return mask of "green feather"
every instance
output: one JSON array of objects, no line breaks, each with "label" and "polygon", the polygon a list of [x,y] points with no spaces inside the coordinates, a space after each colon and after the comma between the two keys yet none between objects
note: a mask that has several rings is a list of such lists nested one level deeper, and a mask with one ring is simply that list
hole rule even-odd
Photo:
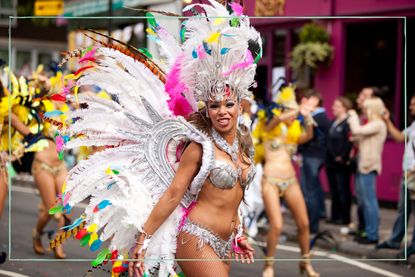
[{"label": "green feather", "polygon": [[146,56],[151,59],[153,57],[151,53],[145,48],[141,48],[137,50],[139,50],[139,52],[140,52]]},{"label": "green feather", "polygon": [[158,25],[155,18],[153,14],[149,12],[146,13],[147,20],[150,25],[155,28],[159,26]]},{"label": "green feather", "polygon": [[110,250],[106,248],[101,251],[100,252],[97,256],[95,260],[91,262],[91,265],[95,267],[103,263],[103,262],[111,252],[110,251]]},{"label": "green feather", "polygon": [[257,64],[257,63],[262,56],[262,47],[260,51],[261,52],[259,52],[254,61],[255,64]]},{"label": "green feather", "polygon": [[49,208],[49,213],[50,215],[54,215],[54,214],[62,212],[63,208],[63,206],[59,205],[54,207],[53,206],[50,210]]}]

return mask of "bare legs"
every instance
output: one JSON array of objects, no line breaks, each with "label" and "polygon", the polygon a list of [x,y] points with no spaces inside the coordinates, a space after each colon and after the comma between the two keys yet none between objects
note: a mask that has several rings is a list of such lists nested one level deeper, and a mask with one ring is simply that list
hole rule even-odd
[{"label": "bare legs", "polygon": [[0,175],[0,219],[1,219],[4,206],[7,197],[8,189],[8,184],[6,168],[4,167],[5,168],[1,168]]},{"label": "bare legs", "polygon": [[280,201],[278,189],[272,185],[263,178],[262,181],[262,195],[264,203],[265,210],[269,220],[269,231],[267,237],[267,246],[266,261],[263,273],[263,277],[270,277],[274,276],[274,272],[273,263],[272,259],[274,259],[277,245],[282,228],[283,220],[280,208]]},{"label": "bare legs", "polygon": [[[318,274],[314,272],[309,261],[310,257],[309,256],[310,250],[309,243],[310,239],[309,228],[309,224],[306,207],[302,193],[298,183],[296,183],[291,185],[285,192],[283,196],[295,220],[298,230],[298,240],[303,260],[300,264],[300,270],[306,272],[310,276],[318,276]],[[266,212],[270,222],[270,227],[267,239],[267,257],[275,257],[275,251],[281,231],[283,221],[280,209],[279,191],[277,187],[268,183],[267,181],[263,181],[262,187],[262,191],[264,202]],[[270,263],[267,263],[264,270],[264,276],[274,276],[272,275],[265,275],[266,271]]]},{"label": "bare legs", "polygon": [[[40,169],[33,171],[33,176],[41,197],[44,209],[40,209],[38,219],[35,230],[33,232],[33,245],[35,253],[40,254],[44,253],[40,235],[42,234],[44,228],[52,217],[49,213],[49,209],[54,205],[57,194],[61,192],[61,189],[67,175],[67,169],[61,169],[56,175],[45,169]],[[54,143],[50,143],[50,147],[47,149],[35,155],[35,159],[42,161],[46,160],[45,163],[52,166],[60,163],[55,152],[53,152]],[[64,258],[65,256],[61,246],[54,248],[55,258]],[[58,229],[64,226],[65,220],[62,215],[54,216],[58,223]]]},{"label": "bare legs", "polygon": [[310,251],[309,245],[310,243],[309,224],[305,202],[299,184],[294,184],[284,193],[284,198],[295,220],[298,230],[298,238],[301,251],[301,255],[308,254]]},{"label": "bare legs", "polygon": [[[203,245],[201,249],[199,246],[199,238],[189,234],[182,232],[177,236],[177,243],[176,258],[180,267],[184,271],[185,276],[190,277],[196,277],[200,276],[211,277],[226,277],[229,275],[230,265],[220,260],[218,256],[209,245]],[[180,261],[180,259],[198,259],[194,261]]]}]

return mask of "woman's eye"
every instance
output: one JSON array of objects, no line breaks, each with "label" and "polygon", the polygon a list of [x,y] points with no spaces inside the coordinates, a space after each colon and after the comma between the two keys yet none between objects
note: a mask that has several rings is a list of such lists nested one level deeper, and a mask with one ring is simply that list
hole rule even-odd
[{"label": "woman's eye", "polygon": [[232,102],[228,102],[226,105],[226,107],[230,108],[234,106],[236,104]]},{"label": "woman's eye", "polygon": [[210,107],[212,109],[217,109],[218,107],[218,105],[216,104],[211,104]]}]

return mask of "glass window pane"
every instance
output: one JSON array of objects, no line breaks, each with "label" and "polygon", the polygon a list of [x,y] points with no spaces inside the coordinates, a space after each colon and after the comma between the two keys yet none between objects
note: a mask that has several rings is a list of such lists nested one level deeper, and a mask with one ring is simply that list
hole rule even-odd
[{"label": "glass window pane", "polygon": [[5,49],[1,49],[0,52],[0,67],[8,63],[8,50]]},{"label": "glass window pane", "polygon": [[27,51],[18,51],[17,54],[16,58],[16,62],[15,67],[14,67],[19,74],[18,75],[22,74],[24,75],[26,71],[32,72],[31,71],[31,66],[30,68],[31,60],[31,53]]},{"label": "glass window pane", "polygon": [[276,67],[284,66],[285,64],[285,55],[286,51],[285,50],[287,33],[286,30],[279,30],[281,31],[276,31],[274,34],[274,44],[273,48],[274,54],[274,59],[273,66]]},{"label": "glass window pane", "polygon": [[44,53],[40,53],[38,57],[38,64],[43,64],[45,69],[46,68],[47,68],[52,59],[51,55],[49,54]]},{"label": "glass window pane", "polygon": [[13,7],[13,0],[0,0],[0,7],[6,9],[12,9]]}]

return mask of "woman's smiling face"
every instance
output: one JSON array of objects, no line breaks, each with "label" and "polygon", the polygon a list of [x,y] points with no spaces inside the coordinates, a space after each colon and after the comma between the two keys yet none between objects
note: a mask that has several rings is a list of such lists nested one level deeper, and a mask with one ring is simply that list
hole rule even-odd
[{"label": "woman's smiling face", "polygon": [[241,107],[235,96],[224,96],[221,101],[209,100],[208,103],[208,115],[212,123],[212,126],[220,133],[225,134],[231,131],[236,129],[237,124],[238,120],[238,111],[241,110]]}]

